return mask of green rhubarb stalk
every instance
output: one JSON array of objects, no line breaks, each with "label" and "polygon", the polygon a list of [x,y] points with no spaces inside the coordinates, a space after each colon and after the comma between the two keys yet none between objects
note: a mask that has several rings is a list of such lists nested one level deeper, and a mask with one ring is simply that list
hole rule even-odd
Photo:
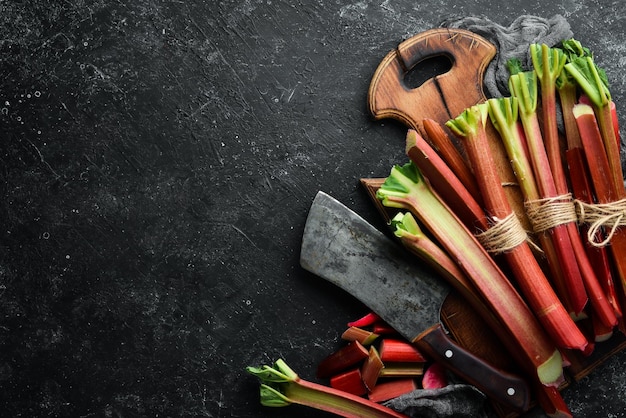
[{"label": "green rhubarb stalk", "polygon": [[[573,114],[573,108],[578,102],[578,85],[576,81],[566,69],[563,65],[563,69],[556,81],[556,86],[561,105],[567,145],[567,149],[582,148],[582,144],[576,121]],[[567,59],[566,63],[577,58],[586,56],[592,54],[588,48],[583,47],[581,43],[573,39],[562,42],[562,50]]]},{"label": "green rhubarb stalk", "polygon": [[556,81],[560,74],[566,62],[567,58],[563,51],[557,48],[550,48],[545,44],[530,44],[530,53],[533,64],[534,70],[540,83],[542,120],[543,122],[543,135],[544,143],[557,190],[558,194],[566,194],[568,187],[563,162],[561,156],[561,147],[557,123],[556,100]]},{"label": "green rhubarb stalk", "polygon": [[[511,76],[509,80],[510,89],[518,100],[519,118],[523,126],[531,164],[541,199],[553,199],[559,197],[554,178],[543,142],[543,139],[537,113],[537,74],[533,72],[522,72]],[[567,286],[572,309],[576,315],[582,311],[588,300],[576,254],[568,228],[566,224],[560,224],[549,229],[549,233],[552,239]]]},{"label": "green rhubarb stalk", "polygon": [[532,373],[545,385],[558,385],[563,381],[562,357],[519,294],[490,256],[472,234],[436,194],[414,164],[412,162],[402,166],[394,166],[389,176],[377,192],[377,196],[382,202],[384,206],[408,210],[426,227],[452,259],[457,261],[462,270],[502,323],[509,331],[512,337],[523,351],[527,360],[532,367]]},{"label": "green rhubarb stalk", "polygon": [[[551,286],[541,267],[537,261],[527,240],[518,240],[503,251],[503,255],[511,269],[519,288],[540,322],[559,347],[584,351],[587,344],[587,340],[571,318]],[[489,103],[485,103],[468,108],[456,118],[446,124],[453,132],[462,141],[470,162],[474,169],[487,211],[495,224],[515,215],[506,197],[503,186],[487,141],[485,127],[488,117]],[[517,227],[521,229],[521,224]]]},{"label": "green rhubarb stalk", "polygon": [[260,394],[260,400],[262,405],[270,407],[284,407],[293,404],[298,404],[350,418],[370,417],[387,418],[407,418],[407,416],[379,404],[356,395],[302,379],[280,358],[273,367],[267,365],[260,367],[247,367],[245,371],[261,379]]},{"label": "green rhubarb stalk", "polygon": [[[492,124],[500,135],[511,163],[523,196],[526,201],[535,201],[541,198],[538,190],[526,147],[526,142],[523,136],[523,129],[520,125],[518,114],[518,101],[516,97],[491,98],[487,102],[489,106],[489,114]],[[564,306],[573,314],[568,288],[553,241],[547,232],[535,234],[540,246],[544,253],[553,284]]]}]

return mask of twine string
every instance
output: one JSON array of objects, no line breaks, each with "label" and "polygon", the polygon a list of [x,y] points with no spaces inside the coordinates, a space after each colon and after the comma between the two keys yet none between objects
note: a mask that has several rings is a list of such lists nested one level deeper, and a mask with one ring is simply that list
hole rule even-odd
[{"label": "twine string", "polygon": [[544,232],[557,226],[580,221],[572,197],[569,193],[564,195],[529,201],[525,202],[526,213],[535,233],[539,233]]},{"label": "twine string", "polygon": [[486,250],[487,252],[497,254],[509,251],[526,241],[528,236],[517,216],[513,212],[501,220],[497,219],[492,226],[488,229],[475,235],[477,239]]},{"label": "twine string", "polygon": [[[576,200],[575,203],[579,223],[588,225],[587,239],[590,244],[596,247],[604,247],[609,243],[619,227],[626,226],[626,198],[608,203],[595,203],[591,204]],[[599,239],[603,236],[602,231],[605,234],[604,239]]]}]

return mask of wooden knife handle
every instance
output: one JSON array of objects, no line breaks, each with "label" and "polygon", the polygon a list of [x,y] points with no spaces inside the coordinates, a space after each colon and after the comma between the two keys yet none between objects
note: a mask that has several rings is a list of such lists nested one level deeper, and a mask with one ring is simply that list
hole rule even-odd
[{"label": "wooden knife handle", "polygon": [[[376,119],[393,118],[423,133],[422,128],[422,120],[427,117],[443,124],[448,120],[457,116],[466,108],[485,100],[483,89],[483,76],[487,66],[496,54],[496,47],[480,36],[467,30],[457,29],[436,28],[420,33],[400,43],[396,49],[389,52],[379,65],[373,76],[369,89],[368,98],[370,112]],[[451,69],[428,80],[416,88],[409,88],[404,81],[405,75],[425,59],[444,56],[451,60]]]},{"label": "wooden knife handle", "polygon": [[530,396],[529,387],[525,380],[520,377],[493,367],[484,361],[453,342],[447,335],[439,323],[422,333],[413,340],[414,344],[428,356],[478,388],[491,399],[512,407],[517,411],[525,411],[529,408]]}]

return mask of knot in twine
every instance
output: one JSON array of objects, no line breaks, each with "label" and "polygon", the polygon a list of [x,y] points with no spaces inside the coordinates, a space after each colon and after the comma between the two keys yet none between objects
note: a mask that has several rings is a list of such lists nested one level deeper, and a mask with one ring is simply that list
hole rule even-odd
[{"label": "knot in twine", "polygon": [[576,207],[570,193],[563,195],[554,197],[535,200],[525,202],[525,207],[527,216],[533,227],[534,233],[541,233],[557,226],[566,224],[572,222],[578,222],[579,218],[576,211]]},{"label": "knot in twine", "polygon": [[475,235],[480,244],[484,247],[487,252],[497,254],[509,251],[526,241],[528,236],[516,215],[513,212],[501,220],[496,219],[494,224],[490,228],[485,231]]},{"label": "knot in twine", "polygon": [[[587,239],[592,246],[599,247],[606,246],[614,235],[620,226],[626,226],[626,199],[622,199],[617,201],[608,203],[600,204],[597,203],[591,204],[576,200],[576,207],[578,214],[579,223],[589,225],[587,233]],[[597,241],[597,237],[602,237],[601,233],[604,228],[606,236],[603,240]]]}]

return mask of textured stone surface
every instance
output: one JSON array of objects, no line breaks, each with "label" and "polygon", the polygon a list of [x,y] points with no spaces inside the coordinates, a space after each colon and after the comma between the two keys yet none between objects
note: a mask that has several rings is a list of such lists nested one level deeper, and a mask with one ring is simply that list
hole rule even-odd
[{"label": "textured stone surface", "polygon": [[[163,0],[31,2],[0,1],[0,316],[0,404],[6,416],[201,416],[218,417],[323,416],[300,407],[271,411],[258,405],[258,381],[245,373],[244,366],[268,363],[281,356],[304,377],[313,376],[316,363],[336,348],[346,322],[366,312],[363,306],[298,267],[299,242],[308,209],[317,190],[325,190],[380,227],[381,222],[357,179],[385,176],[392,164],[403,162],[404,128],[392,122],[372,122],[365,107],[369,80],[382,57],[403,39],[435,26],[451,15],[485,15],[505,25],[520,14],[565,15],[577,37],[592,48],[609,74],[618,109],[626,107],[624,12],[620,1],[572,0],[509,2],[474,0],[461,2],[417,1],[167,1]],[[624,417],[624,353],[564,393],[576,416]]]}]

